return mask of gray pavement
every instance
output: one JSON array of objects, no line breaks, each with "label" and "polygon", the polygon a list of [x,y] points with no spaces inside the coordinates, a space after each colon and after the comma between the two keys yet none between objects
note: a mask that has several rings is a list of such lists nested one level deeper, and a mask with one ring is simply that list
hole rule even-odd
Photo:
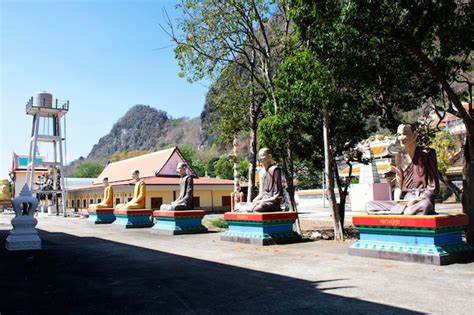
[{"label": "gray pavement", "polygon": [[349,256],[346,251],[352,242],[322,241],[264,247],[220,241],[220,233],[173,236],[152,235],[149,229],[121,230],[109,225],[94,225],[81,218],[48,217],[39,219],[38,227],[45,248],[39,252],[10,253],[3,248],[10,226],[11,215],[0,215],[0,313],[95,314],[132,314],[181,313],[190,314],[251,313],[277,313],[332,314],[336,313],[375,314],[425,313],[442,314],[471,314],[474,307],[474,263],[434,266]]}]

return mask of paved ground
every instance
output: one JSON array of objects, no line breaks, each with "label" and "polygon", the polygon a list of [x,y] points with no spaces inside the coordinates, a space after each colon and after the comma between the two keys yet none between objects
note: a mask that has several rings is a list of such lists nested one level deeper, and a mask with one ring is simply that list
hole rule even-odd
[{"label": "paved ground", "polygon": [[84,219],[55,217],[39,218],[38,225],[44,248],[41,252],[13,253],[4,251],[4,241],[10,228],[11,215],[0,215],[0,314],[18,313],[103,314],[210,313],[214,314],[229,313],[357,313],[392,314],[414,313],[471,314],[474,307],[474,263],[458,264],[441,267],[349,256],[346,250],[353,242],[319,241],[280,246],[262,247],[220,241],[220,233],[174,236],[151,235],[148,229],[122,231],[110,225],[92,225]]}]

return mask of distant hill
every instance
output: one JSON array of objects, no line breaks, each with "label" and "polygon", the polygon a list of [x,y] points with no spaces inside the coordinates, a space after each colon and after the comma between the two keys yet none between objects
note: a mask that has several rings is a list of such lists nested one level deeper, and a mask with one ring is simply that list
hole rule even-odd
[{"label": "distant hill", "polygon": [[106,163],[115,153],[133,150],[156,150],[171,145],[188,144],[195,148],[201,147],[201,121],[199,117],[190,119],[186,118],[173,119],[165,112],[146,105],[135,105],[121,118],[114,124],[110,132],[106,135],[99,139],[98,143],[94,145],[91,151],[87,157],[87,160],[97,160]]}]

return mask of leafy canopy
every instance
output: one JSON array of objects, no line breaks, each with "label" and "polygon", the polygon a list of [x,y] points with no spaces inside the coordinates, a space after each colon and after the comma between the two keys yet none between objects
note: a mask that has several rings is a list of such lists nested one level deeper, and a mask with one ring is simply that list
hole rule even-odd
[{"label": "leafy canopy", "polygon": [[103,164],[98,161],[93,160],[91,161],[85,161],[78,166],[73,172],[72,175],[73,177],[84,178],[94,178],[98,177],[103,170],[105,168]]}]

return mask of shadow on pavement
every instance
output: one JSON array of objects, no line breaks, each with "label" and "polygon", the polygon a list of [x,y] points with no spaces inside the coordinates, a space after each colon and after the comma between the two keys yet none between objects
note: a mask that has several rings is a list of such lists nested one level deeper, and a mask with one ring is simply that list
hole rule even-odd
[{"label": "shadow on pavement", "polygon": [[[290,312],[331,314],[340,313],[415,314],[416,312],[391,306],[331,294],[323,291],[336,291],[344,286],[336,286],[318,290],[319,283],[202,260],[167,253],[91,237],[79,237],[67,234],[40,231],[44,250],[37,252],[6,252],[4,244],[9,231],[2,230],[0,234],[0,314],[21,313],[58,313],[62,314],[107,313],[121,314],[166,313],[286,313]],[[336,274],[334,279],[320,282],[338,282]]]}]

